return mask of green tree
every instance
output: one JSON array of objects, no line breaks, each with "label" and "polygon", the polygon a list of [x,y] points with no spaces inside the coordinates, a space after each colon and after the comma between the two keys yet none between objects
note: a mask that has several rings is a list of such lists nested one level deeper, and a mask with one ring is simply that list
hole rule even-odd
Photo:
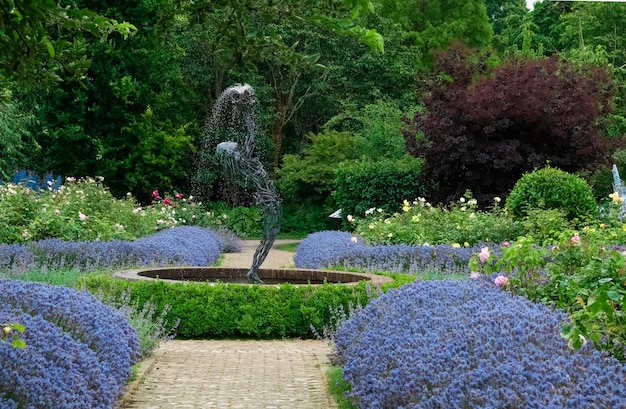
[{"label": "green tree", "polygon": [[64,78],[72,78],[79,81],[83,79],[90,62],[86,57],[86,44],[82,33],[89,33],[102,41],[106,41],[107,37],[116,31],[125,38],[135,31],[135,26],[125,22],[121,23],[97,14],[87,9],[80,9],[50,0],[31,1],[27,0],[0,0],[0,47],[3,51],[0,55],[0,67],[6,75],[27,82],[40,81],[49,85],[60,82]]},{"label": "green tree", "polygon": [[414,0],[401,2],[389,0],[375,0],[381,5],[380,14],[400,23],[405,31],[405,37],[417,45],[424,57],[427,65],[434,61],[430,56],[430,51],[447,49],[454,40],[460,41],[469,46],[476,47],[487,45],[491,40],[493,33],[493,29],[488,19],[485,1],[479,0]]},{"label": "green tree", "polygon": [[593,49],[600,46],[607,52],[609,63],[614,67],[620,67],[626,65],[626,4],[620,3],[576,3],[572,8],[571,12],[560,17],[563,30],[560,41],[564,50],[579,48],[581,49],[588,48]]},{"label": "green tree", "polygon": [[11,102],[0,102],[0,136],[0,172],[0,179],[9,180],[15,171],[24,166],[24,162],[26,157],[26,153],[29,149],[36,150],[37,146],[28,130],[29,127],[33,120],[33,115],[20,109],[20,107]]}]

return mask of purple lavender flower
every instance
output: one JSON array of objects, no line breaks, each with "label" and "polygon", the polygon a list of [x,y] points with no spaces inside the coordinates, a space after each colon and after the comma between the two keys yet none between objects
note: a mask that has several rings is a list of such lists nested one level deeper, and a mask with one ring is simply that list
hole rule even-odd
[{"label": "purple lavender flower", "polygon": [[602,355],[590,345],[575,353],[559,335],[561,326],[567,319],[566,314],[503,291],[483,280],[444,281],[418,281],[387,293],[377,298],[337,330],[335,344],[344,365],[344,377],[352,386],[352,395],[361,406],[369,409],[396,408],[434,409],[439,408],[609,408],[626,407],[626,390],[622,387],[626,377],[626,366],[613,358]]}]

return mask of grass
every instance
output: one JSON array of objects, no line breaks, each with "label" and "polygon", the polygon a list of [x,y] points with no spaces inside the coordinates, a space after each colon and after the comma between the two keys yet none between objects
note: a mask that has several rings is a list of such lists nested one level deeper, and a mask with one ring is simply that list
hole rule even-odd
[{"label": "grass", "polygon": [[287,251],[295,253],[296,252],[296,248],[298,247],[300,243],[298,242],[296,243],[288,243],[276,245],[275,248],[279,250]]},{"label": "grass", "polygon": [[26,281],[38,282],[74,288],[79,278],[86,274],[72,268],[67,270],[63,270],[45,271],[35,270],[25,273],[12,275],[10,274],[0,274],[0,278],[15,279]]},{"label": "grass", "polygon": [[344,380],[342,376],[343,370],[342,366],[332,366],[327,369],[327,382],[328,380],[327,388],[329,393],[337,403],[338,409],[357,409],[357,407],[352,400],[346,397],[344,393],[350,392],[351,388],[350,384]]}]

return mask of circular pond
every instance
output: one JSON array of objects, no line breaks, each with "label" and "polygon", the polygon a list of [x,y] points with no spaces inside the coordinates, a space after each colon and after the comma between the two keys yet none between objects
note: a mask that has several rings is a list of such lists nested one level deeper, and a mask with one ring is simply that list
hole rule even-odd
[{"label": "circular pond", "polygon": [[[240,268],[200,267],[162,267],[158,268],[135,269],[116,272],[115,277],[133,281],[138,280],[157,280],[172,282],[189,281],[215,283],[229,283],[249,285],[250,284],[246,276],[248,269]],[[367,281],[373,284],[379,284],[393,281],[392,278],[378,275],[324,270],[302,269],[259,269],[259,276],[265,285],[275,285],[285,283],[297,285],[320,285],[326,283],[338,283],[350,285],[355,285],[360,281]]]}]

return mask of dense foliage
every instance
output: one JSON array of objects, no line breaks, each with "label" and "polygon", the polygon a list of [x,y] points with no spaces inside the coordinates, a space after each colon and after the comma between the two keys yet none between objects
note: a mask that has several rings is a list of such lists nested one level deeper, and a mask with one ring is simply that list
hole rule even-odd
[{"label": "dense foliage", "polygon": [[52,407],[67,408],[79,406],[85,407],[112,408],[122,392],[126,381],[130,375],[130,367],[138,357],[139,343],[136,333],[121,314],[100,302],[91,294],[67,288],[12,280],[0,280],[0,299],[3,305],[3,320],[19,322],[27,328],[23,336],[28,348],[15,349],[6,343],[0,343],[2,357],[2,399],[19,407],[47,408]]},{"label": "dense foliage", "polygon": [[598,207],[591,188],[584,179],[555,168],[548,167],[525,174],[517,181],[506,200],[506,207],[516,217],[521,218],[528,215],[529,211],[537,208],[562,210],[569,220],[575,220],[582,224],[589,223],[597,219],[598,215]]},{"label": "dense foliage", "polygon": [[561,239],[556,245],[548,247],[537,246],[534,240],[528,237],[521,238],[509,246],[500,248],[496,255],[493,250],[485,246],[480,255],[475,255],[470,262],[470,268],[489,277],[499,275],[506,278],[505,288],[515,293],[524,295],[531,299],[555,306],[569,313],[573,324],[563,327],[563,336],[570,340],[574,347],[579,348],[590,340],[597,349],[610,351],[612,355],[623,361],[626,356],[624,349],[626,334],[622,325],[626,295],[621,276],[626,266],[626,259],[622,247],[608,245],[607,234],[602,229],[596,230],[587,228],[579,234],[570,235],[562,234]]},{"label": "dense foliage", "polygon": [[559,334],[560,327],[567,319],[565,314],[502,291],[492,284],[468,281],[444,281],[415,282],[380,296],[338,329],[334,343],[344,364],[344,377],[352,386],[351,394],[362,408],[442,408],[479,407],[483,408],[524,407],[558,408],[571,407],[613,408],[625,405],[626,397],[621,381],[626,375],[626,368],[614,358],[604,357],[589,346],[578,352],[571,351]]},{"label": "dense foliage", "polygon": [[385,159],[377,161],[367,161],[345,162],[341,164],[336,171],[335,180],[336,189],[333,194],[333,198],[338,207],[342,209],[342,216],[355,215],[360,215],[373,206],[382,208],[389,212],[394,212],[403,199],[421,196],[425,195],[425,188],[422,181],[421,174],[423,161],[415,158],[406,157],[399,159]]},{"label": "dense foliage", "polygon": [[[600,136],[596,127],[598,118],[610,112],[611,82],[606,72],[599,69],[590,69],[581,74],[574,65],[555,59],[511,59],[492,69],[488,56],[475,53],[463,47],[456,47],[447,52],[439,54],[434,72],[425,80],[421,95],[426,106],[426,113],[416,113],[406,134],[407,149],[416,156],[423,156],[425,162],[424,173],[438,184],[430,196],[436,201],[445,203],[458,197],[469,188],[480,202],[491,202],[494,196],[504,197],[523,173],[544,166],[546,162],[565,171],[573,172],[601,162],[605,155],[606,143]],[[419,130],[424,131],[427,143],[420,144],[415,133]]]}]

